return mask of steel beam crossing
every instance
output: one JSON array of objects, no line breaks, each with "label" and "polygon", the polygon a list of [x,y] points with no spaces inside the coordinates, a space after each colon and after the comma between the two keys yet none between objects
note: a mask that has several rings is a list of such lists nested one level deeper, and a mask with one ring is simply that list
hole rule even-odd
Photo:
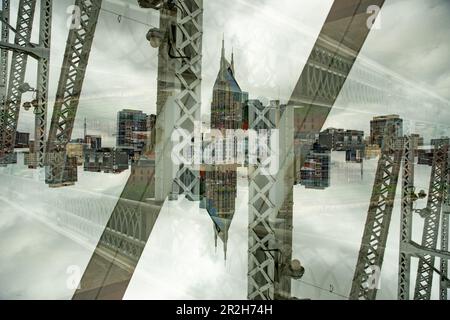
[{"label": "steel beam crossing", "polygon": [[[160,31],[168,37],[159,45],[157,108],[157,116],[154,134],[156,138],[146,149],[145,154],[136,165],[137,169],[133,170],[119,201],[113,212],[101,239],[90,261],[81,281],[81,288],[77,291],[72,299],[100,299],[105,298],[122,299],[150,234],[165,201],[175,186],[179,187],[181,192],[184,192],[187,198],[196,199],[198,193],[196,189],[199,181],[185,185],[186,175],[193,175],[191,182],[198,180],[196,173],[192,168],[180,168],[172,166],[171,155],[172,145],[171,136],[173,131],[180,128],[193,132],[195,121],[200,121],[201,83],[201,54],[203,30],[203,0],[184,0],[178,2],[176,7],[167,7],[164,1],[140,1],[141,6],[147,8],[157,8],[160,12]],[[116,272],[124,257],[128,243],[125,237],[108,248],[111,258],[106,262],[102,253],[105,243],[113,243],[106,238],[114,226],[130,203],[141,207],[143,218],[146,222],[145,229],[140,239],[141,243],[140,250],[134,251],[133,260],[129,260],[125,271]],[[146,176],[145,185],[139,185],[140,177],[136,178],[137,172],[151,160],[146,158],[156,153],[156,167],[155,176]],[[111,284],[114,292],[111,297]],[[179,194],[177,189],[174,195]],[[129,231],[121,231],[125,234]]]},{"label": "steel beam crossing", "polygon": [[414,142],[411,136],[404,136],[404,143],[403,167],[402,186],[401,218],[400,227],[400,239],[399,262],[398,295],[398,300],[409,300],[410,292],[410,278],[411,258],[411,254],[409,251],[405,251],[405,245],[411,243],[412,237],[412,225],[414,197],[415,192],[414,185],[414,161],[415,147]]},{"label": "steel beam crossing", "polygon": [[[433,162],[427,205],[427,215],[425,216],[424,227],[422,237],[422,246],[427,249],[436,249],[438,241],[439,225],[440,221],[444,190],[447,182],[447,167],[449,144],[449,139],[436,139],[431,142],[434,147],[433,156]],[[429,300],[431,297],[431,293],[434,270],[435,256],[432,254],[426,254],[421,256],[418,267],[414,297],[415,300]]]},{"label": "steel beam crossing", "polygon": [[46,183],[54,187],[73,184],[75,179],[68,172],[72,171],[71,165],[67,158],[66,149],[67,143],[70,142],[74,123],[88,63],[97,24],[99,13],[101,9],[102,0],[75,0],[75,7],[79,9],[79,17],[74,17],[77,21],[79,18],[79,26],[76,22],[70,29],[66,46],[63,63],[61,70],[56,97],[46,149],[48,165],[46,168]]},{"label": "steel beam crossing", "polygon": [[[20,87],[24,83],[28,57],[27,53],[14,50],[12,56],[7,95],[5,100],[3,112],[3,124],[0,133],[0,161],[7,163],[11,162],[10,158],[14,151],[15,139],[21,104],[22,94]],[[36,0],[20,0],[19,5],[18,16],[14,44],[19,47],[26,47],[31,46],[30,42],[34,18],[36,4]]]},{"label": "steel beam crossing", "polygon": [[[285,136],[283,143],[287,145],[291,144],[294,137],[299,143],[300,149],[296,146],[294,163],[290,165],[290,153],[284,159],[280,159],[284,169],[291,168],[293,176],[300,170],[304,156],[310,146],[306,140],[320,131],[329,113],[341,91],[348,76],[371,29],[366,23],[369,17],[367,10],[370,5],[376,5],[380,8],[384,5],[384,0],[371,1],[351,0],[347,1],[335,1],[332,7],[304,69],[287,105],[294,108],[294,136]],[[280,267],[279,254],[275,254],[269,246],[285,242],[290,258],[292,242],[292,226],[290,220],[292,216],[292,188],[284,188],[278,196],[282,203],[273,203],[266,193],[273,189],[278,180],[283,180],[287,177],[272,179],[266,177],[262,178],[256,167],[250,174],[250,186],[254,192],[249,191],[249,255],[248,298],[253,299],[283,299],[290,298],[290,277],[283,276],[281,283],[276,269]],[[284,228],[280,223],[278,232],[273,232],[272,220],[285,221]],[[266,210],[258,211],[261,206],[271,208]],[[291,263],[285,258],[284,265]],[[269,247],[269,251],[265,251],[264,247]],[[284,250],[278,247],[274,250]],[[287,253],[280,256],[287,257]],[[284,210],[278,211],[282,206]]]},{"label": "steel beam crossing", "polygon": [[[26,64],[27,56],[31,56],[38,60],[36,99],[32,104],[34,108],[35,120],[35,152],[30,155],[30,167],[44,167],[44,162],[46,122],[48,98],[50,46],[51,38],[52,4],[52,0],[40,0],[40,18],[39,41],[37,45],[29,42],[31,31],[31,27],[26,26],[22,33],[17,33],[16,37],[19,37],[24,42],[20,44],[17,38],[14,44],[10,44],[8,39],[9,29],[13,29],[9,24],[9,1],[4,0],[3,5],[5,9],[2,13],[2,39],[0,46],[2,51],[1,58],[1,88],[0,97],[2,101],[2,107],[10,108],[10,129],[4,128],[0,122],[1,132],[5,134],[7,139],[13,139],[11,133],[4,130],[14,130],[14,136],[16,130],[20,112],[20,99],[23,92],[17,90],[23,82],[26,70]],[[13,51],[13,57],[16,57],[16,61],[12,67],[11,75],[16,75],[13,84],[17,89],[12,91],[14,98],[5,104],[5,97],[8,55],[8,50]],[[19,16],[23,11],[28,15],[34,14],[35,9],[31,10],[31,5],[21,1],[20,5],[25,5],[25,8],[19,8]],[[4,152],[10,155],[13,153],[14,145],[14,138],[12,142]],[[6,164],[12,162],[11,157],[4,160]],[[25,20],[25,24],[32,24],[33,16],[30,21]],[[27,33],[25,37],[23,35]]]},{"label": "steel beam crossing", "polygon": [[[191,0],[187,1],[179,1],[180,8],[177,12],[177,17],[175,45],[176,51],[172,53],[177,61],[175,69],[176,87],[177,94],[174,100],[174,105],[175,109],[170,111],[175,117],[175,122],[172,130],[183,129],[193,134],[195,126],[200,123],[201,107],[201,94],[202,46],[203,20],[203,0]],[[176,172],[174,179],[174,183],[176,187],[172,196],[176,198],[177,188],[180,193],[184,193],[187,199],[198,201],[200,196],[200,189],[199,168],[192,166],[182,166]],[[199,140],[194,142],[201,143]]]},{"label": "steel beam crossing", "polygon": [[[448,208],[446,204],[448,200],[449,176],[448,163],[448,139],[441,139],[433,140],[434,150],[433,164],[427,206],[422,212],[425,219],[422,246],[412,241],[413,204],[416,198],[414,183],[414,146],[412,137],[405,137],[403,165],[402,204],[399,261],[399,277],[398,300],[410,300],[411,274],[411,257],[419,258],[419,268],[417,276],[414,299],[426,300],[431,298],[432,280],[434,271],[440,275],[440,300],[446,300],[449,286],[448,274],[448,261],[450,257],[448,250]],[[441,229],[441,248],[437,249],[439,223],[442,201],[444,201]],[[440,271],[434,267],[435,258],[440,258]]]},{"label": "steel beam crossing", "polygon": [[[7,92],[8,70],[8,61],[9,56],[7,48],[0,48],[0,165],[6,165],[6,163],[2,164],[1,158],[2,156],[2,148],[1,150],[4,118],[4,113],[5,101]],[[10,4],[9,0],[2,0],[1,23],[1,41],[5,43],[9,41],[9,33],[10,11]]]},{"label": "steel beam crossing", "polygon": [[[0,51],[0,131],[1,133],[3,120],[2,114],[7,91],[8,69],[7,71],[8,63],[8,50],[5,48],[1,48]],[[10,0],[3,0],[2,2],[1,21],[1,41],[5,43],[9,41],[9,26],[8,26],[10,19]]]},{"label": "steel beam crossing", "polygon": [[[278,134],[275,138],[268,134],[267,138],[277,145],[276,160],[279,164],[279,169],[277,173],[269,174],[265,161],[258,165],[249,165],[249,218],[248,299],[253,300],[263,300],[286,299],[291,298],[291,278],[287,272],[292,261],[292,239],[293,173],[294,152],[293,147],[293,107],[281,106],[277,103],[273,103],[267,107],[263,107],[257,104],[249,104],[249,114],[254,112],[255,116],[249,115],[249,119],[254,119],[249,125],[249,129],[277,130]],[[275,152],[275,147],[268,152]],[[274,122],[269,119],[279,119]]]},{"label": "steel beam crossing", "polygon": [[357,262],[350,295],[350,299],[357,299],[374,300],[376,296],[378,283],[377,276],[382,267],[389,228],[397,186],[403,148],[401,139],[395,135],[397,131],[396,126],[393,122],[388,121],[385,128],[384,143],[378,165],[371,198]]},{"label": "steel beam crossing", "polygon": [[[443,207],[442,211],[441,234],[441,250],[445,251],[449,251],[449,234],[450,228],[449,224],[450,214],[450,159],[448,155],[447,164],[447,170],[446,174],[447,180],[445,188]],[[440,260],[440,270],[441,274],[440,287],[440,300],[448,300],[448,292],[450,285],[448,270],[448,260],[441,257]]]},{"label": "steel beam crossing", "polygon": [[[159,46],[158,57],[157,96],[157,114],[154,134],[152,134],[152,139],[155,137],[153,146],[146,146],[148,153],[154,152],[156,161],[155,165],[157,169],[155,175],[156,184],[159,188],[155,188],[155,200],[164,202],[174,187],[174,177],[177,170],[172,161],[166,161],[171,158],[172,146],[171,136],[174,126],[174,115],[173,115],[175,91],[175,70],[177,61],[169,57],[169,50],[171,50],[171,43],[168,41],[163,43]],[[160,21],[159,30],[164,34],[168,35],[173,25],[176,25],[177,19],[177,12],[168,8],[162,8],[160,11]]]},{"label": "steel beam crossing", "polygon": [[45,161],[46,130],[47,124],[48,91],[49,87],[50,52],[51,38],[52,9],[52,0],[41,0],[40,15],[39,48],[49,53],[38,57],[38,63],[36,95],[35,120],[34,157],[33,161],[37,167],[44,167]]}]

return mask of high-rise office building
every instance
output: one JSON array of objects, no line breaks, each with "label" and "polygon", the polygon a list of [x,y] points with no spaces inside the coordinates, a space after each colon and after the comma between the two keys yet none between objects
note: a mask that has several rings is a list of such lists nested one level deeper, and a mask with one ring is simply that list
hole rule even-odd
[{"label": "high-rise office building", "polygon": [[213,221],[214,225],[215,237],[219,237],[222,241],[224,246],[224,254],[226,258],[227,250],[228,232],[235,212],[235,208],[237,192],[237,166],[232,164],[230,165],[204,165],[202,169],[200,177],[201,181],[201,189],[203,205]]},{"label": "high-rise office building", "polygon": [[308,189],[324,189],[330,187],[330,160],[331,156],[330,151],[328,148],[320,146],[318,143],[315,143],[312,149],[307,156],[303,166],[300,171],[300,183]]},{"label": "high-rise office building", "polygon": [[87,146],[88,149],[98,150],[102,148],[102,137],[97,135],[86,135],[84,141],[84,142]]},{"label": "high-rise office building", "polygon": [[415,156],[418,156],[419,154],[419,149],[421,149],[424,145],[424,138],[418,134],[411,134],[411,138],[413,142],[413,147],[414,145],[415,153],[414,151]]},{"label": "high-rise office building", "polygon": [[15,148],[28,148],[30,144],[29,138],[30,136],[30,134],[25,132],[18,132],[20,131],[16,132],[15,141]]},{"label": "high-rise office building", "polygon": [[319,133],[319,144],[322,146],[327,148],[332,151],[345,151],[352,150],[363,149],[365,143],[364,140],[364,131],[329,128]]},{"label": "high-rise office building", "polygon": [[84,151],[84,171],[98,172],[102,171],[106,173],[119,173],[128,169],[129,168],[128,157],[127,153],[124,151],[112,148],[103,148],[98,150],[92,149]]},{"label": "high-rise office building", "polygon": [[225,52],[224,41],[222,41],[222,49],[220,63],[220,68],[213,90],[213,97],[211,107],[211,129],[239,129],[243,128],[243,106],[245,101],[248,100],[248,93],[242,91],[235,77],[234,60],[234,55],[231,56],[231,64],[225,57]]},{"label": "high-rise office building", "polygon": [[124,109],[126,110],[119,111],[117,115],[117,125],[116,142],[117,148],[128,151],[130,155],[134,155],[136,153],[141,153],[145,145],[148,131],[148,118],[149,116],[141,111],[136,110]]},{"label": "high-rise office building", "polygon": [[396,135],[400,138],[403,134],[403,120],[397,115],[388,115],[382,116],[374,117],[370,124],[370,145],[377,145],[382,148],[383,144],[383,139],[385,132],[386,123],[389,121],[394,123],[396,127]]},{"label": "high-rise office building", "polygon": [[[201,204],[207,211],[213,220],[216,240],[218,236],[223,241],[225,257],[227,249],[228,231],[235,212],[235,205],[237,189],[237,165],[233,164],[228,165],[224,164],[215,164],[211,165],[202,165],[200,173],[200,184]],[[243,119],[244,111],[243,107],[246,100],[248,100],[248,93],[242,91],[235,77],[234,60],[234,55],[231,56],[231,64],[225,57],[225,52],[224,41],[222,41],[222,49],[220,63],[220,69],[213,90],[213,95],[211,107],[211,118],[210,123],[211,129],[220,129],[225,136],[225,130],[232,129],[247,129],[243,123]]]}]

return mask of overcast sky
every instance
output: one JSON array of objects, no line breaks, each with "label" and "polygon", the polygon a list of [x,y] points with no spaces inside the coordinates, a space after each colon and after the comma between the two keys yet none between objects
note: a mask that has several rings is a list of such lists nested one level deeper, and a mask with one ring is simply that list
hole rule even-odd
[{"label": "overcast sky", "polygon": [[[450,2],[443,0],[387,0],[381,16],[381,29],[371,32],[354,69],[370,67],[395,82],[390,93],[407,95],[400,106],[392,102],[357,104],[339,98],[325,125],[368,130],[368,120],[375,115],[396,112],[406,119],[424,122],[423,130],[441,124],[441,130],[428,130],[428,138],[447,131],[446,126],[450,119],[449,104],[449,20]],[[205,0],[203,60],[203,111],[208,113],[212,88],[219,66],[221,37],[225,34],[227,56],[234,47],[236,62],[236,74],[241,87],[254,98],[288,99],[330,8],[332,0]],[[178,209],[180,203],[167,203],[167,211],[155,229],[127,294],[127,298],[170,297],[198,298],[215,297],[244,298],[246,293],[246,260],[247,200],[245,188],[240,187],[237,212],[230,232],[229,261],[224,265],[221,252],[214,254],[211,221],[204,211],[202,217],[193,211],[186,214]],[[344,163],[343,157],[332,169],[332,186],[325,191],[307,190],[296,186],[294,214],[294,257],[301,259],[307,269],[304,281],[322,288],[316,289],[303,283],[293,284],[295,296],[317,298],[334,298],[327,290],[332,283],[336,293],[348,295],[361,237],[376,165],[374,160],[366,162],[363,180],[359,175],[359,168]],[[42,188],[43,184],[19,183],[3,175],[0,186],[5,191],[0,200],[0,221],[2,261],[0,270],[1,298],[70,298],[73,292],[66,287],[67,267],[73,265],[86,266],[93,251],[77,245],[51,229],[45,228],[31,215],[35,210],[38,217],[60,213],[57,207],[48,207],[47,201],[77,195],[71,188],[61,189],[56,197],[54,189]],[[101,14],[78,114],[74,137],[82,136],[82,118],[101,121],[101,128],[90,127],[90,133],[101,132],[109,145],[113,144],[116,112],[124,108],[137,108],[149,113],[155,112],[157,53],[145,40],[147,29],[158,24],[158,14],[113,4],[105,0],[105,7],[143,22],[138,23],[124,19],[119,23],[117,17],[105,12]],[[67,34],[66,11],[72,0],[57,0],[54,9],[51,84],[51,97],[54,97]],[[399,210],[397,201],[390,233],[383,272],[381,298],[395,298]],[[129,171],[119,175],[81,173],[76,189],[119,195]],[[430,167],[420,166],[417,170],[418,189],[426,189]],[[32,131],[33,114],[22,112],[19,129]],[[30,59],[28,79],[31,85],[35,83],[35,62]],[[21,170],[31,175],[35,172],[20,166],[11,166],[0,171]],[[418,242],[421,226],[419,222],[414,233]],[[154,274],[152,260],[161,268]],[[180,285],[171,287],[165,281],[171,280]],[[342,94],[353,89],[347,83]],[[159,250],[162,243],[172,250]],[[350,78],[358,78],[352,71]],[[17,4],[17,0],[13,4],[13,13]]]},{"label": "overcast sky", "polygon": [[[236,76],[242,89],[249,92],[251,98],[288,100],[331,6],[332,0],[231,0],[204,0],[204,23],[202,109],[205,114],[209,112],[213,84],[219,68],[220,46],[223,33],[225,38],[227,56],[231,55],[231,48],[235,51]],[[387,113],[398,113],[404,118],[424,122],[426,138],[448,133],[443,129],[429,129],[439,123],[444,127],[450,121],[449,103],[450,95],[449,50],[450,2],[445,0],[387,0],[381,14],[381,28],[371,32],[355,65],[356,69],[369,62],[388,77],[394,77],[396,84],[391,90],[417,103],[387,103],[383,102],[360,105],[339,99],[325,126],[331,126],[367,130],[371,116]],[[90,133],[101,133],[107,145],[114,145],[115,122],[117,111],[125,108],[134,108],[150,113],[155,112],[157,65],[157,50],[150,47],[144,37],[149,28],[159,24],[158,12],[139,9],[134,0],[104,0],[102,7],[141,22],[137,22],[122,18],[120,24],[116,15],[102,11],[95,38],[77,117],[74,138],[81,136],[83,118],[87,116]],[[68,16],[66,10],[73,0],[60,0],[54,2],[51,84],[50,98],[54,98],[68,30],[66,25]],[[21,112],[19,130],[32,131],[33,117],[31,112]],[[35,62],[30,59],[27,77],[31,85],[35,83]],[[343,91],[352,90],[351,84],[345,84]],[[12,12],[15,12],[18,1],[13,1]],[[33,36],[37,41],[37,31]]]}]

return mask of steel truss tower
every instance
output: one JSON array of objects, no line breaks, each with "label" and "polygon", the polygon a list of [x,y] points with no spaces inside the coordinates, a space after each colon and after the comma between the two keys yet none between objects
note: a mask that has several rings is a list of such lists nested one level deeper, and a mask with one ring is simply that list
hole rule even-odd
[{"label": "steel truss tower", "polygon": [[[427,209],[422,237],[422,248],[432,250],[437,250],[439,227],[444,191],[447,181],[447,168],[449,144],[449,139],[438,139],[431,142],[434,147],[433,156],[433,163],[429,190],[428,194]],[[415,300],[429,300],[431,296],[432,283],[434,272],[435,255],[426,253],[422,254],[417,253],[419,260],[414,297]],[[446,233],[442,241],[448,241]]]},{"label": "steel truss tower", "polygon": [[382,267],[384,255],[397,186],[401,159],[403,148],[401,138],[397,137],[397,129],[395,123],[388,121],[385,128],[384,143],[378,165],[376,174],[366,222],[354,276],[350,295],[350,299],[364,299],[371,300],[375,299],[377,291],[377,273]]},{"label": "steel truss tower", "polygon": [[[3,151],[6,156],[5,163],[12,163],[11,157],[14,149],[15,138],[19,117],[22,93],[20,88],[24,83],[28,55],[38,60],[36,93],[36,99],[33,104],[35,116],[35,153],[32,162],[34,166],[44,167],[45,138],[48,96],[51,31],[52,13],[52,0],[40,0],[40,19],[39,44],[30,43],[32,25],[34,18],[36,1],[19,1],[19,17],[16,30],[9,25],[9,1],[4,0],[2,5],[6,8],[2,15],[2,41],[0,45],[2,49],[1,76],[2,90],[6,90],[2,84],[6,85],[8,54],[7,50],[13,51],[8,94],[7,98],[2,98],[4,110],[4,122],[0,124],[1,139],[0,143],[3,147]],[[8,44],[8,34],[10,28],[17,33],[14,44]],[[4,97],[4,91],[0,95]]]},{"label": "steel truss tower", "polygon": [[[201,123],[201,85],[203,17],[203,0],[185,0],[178,2],[176,13],[175,33],[173,34],[173,27],[169,32],[169,40],[174,42],[169,49],[169,65],[173,63],[174,75],[173,91],[175,95],[170,98],[171,103],[162,110],[161,119],[157,125],[164,123],[164,127],[158,126],[161,131],[157,133],[164,142],[158,148],[156,152],[157,160],[157,167],[163,170],[157,170],[156,178],[163,188],[157,191],[157,198],[160,200],[167,195],[167,182],[170,189],[170,199],[176,199],[178,194],[184,193],[189,200],[199,200],[200,181],[199,176],[199,168],[189,165],[174,166],[170,164],[172,146],[171,137],[174,130],[182,129],[194,136],[195,127]],[[164,76],[173,77],[172,71]],[[201,141],[194,141],[196,145],[201,145]]]},{"label": "steel truss tower", "polygon": [[[32,46],[30,42],[36,4],[36,0],[20,0],[18,14],[14,46],[9,46],[16,48],[13,52],[12,56],[7,95],[4,103],[2,127],[0,129],[0,158],[3,158],[2,162],[10,163],[14,151],[15,139],[21,104],[22,93],[19,89],[24,82],[28,58],[28,54],[20,49]],[[2,47],[8,47],[8,44],[2,44]]]},{"label": "steel truss tower", "polygon": [[[295,138],[303,136],[309,137],[320,131],[328,115],[343,87],[348,76],[371,29],[367,24],[369,6],[376,5],[381,9],[385,0],[368,1],[352,0],[334,2],[309,58],[287,106],[294,108],[294,132]],[[269,190],[276,189],[275,184],[292,178],[302,166],[303,152],[308,152],[310,146],[301,142],[301,154],[296,153],[294,163],[290,164],[291,158],[289,153],[280,162],[280,167],[284,170],[292,170],[291,176],[263,177],[258,172],[258,168],[250,174],[249,209],[249,251],[248,298],[253,299],[283,299],[290,298],[291,272],[289,268],[292,244],[292,208],[293,202],[292,187],[282,189],[284,193],[279,194],[275,204],[267,195]],[[282,144],[287,146],[293,143],[294,136],[286,135]],[[261,212],[257,210],[262,206],[271,208]],[[265,178],[267,186],[264,185]]]},{"label": "steel truss tower", "polygon": [[[180,85],[180,91],[175,100],[176,109],[174,114],[179,115],[174,128],[182,128],[193,134],[196,125],[198,126],[200,122],[201,110],[201,96],[202,44],[203,22],[203,0],[192,0],[190,1],[179,1],[183,10],[178,10],[176,45],[177,51],[185,56],[177,66],[175,73],[177,79]],[[175,182],[188,199],[193,200],[199,200],[200,185],[199,174],[199,169],[191,166],[183,166],[178,171],[175,178]],[[202,141],[193,141],[198,145]]]},{"label": "steel truss tower", "polygon": [[[1,46],[0,53],[0,140],[1,138],[1,133],[3,122],[3,111],[7,90],[7,85],[8,69],[7,71],[8,63],[8,49]],[[10,10],[10,4],[9,0],[2,0],[1,21],[1,41],[6,44],[9,40],[9,32]]]},{"label": "steel truss tower", "polygon": [[[169,7],[168,1],[138,1],[141,7],[160,10],[160,26],[157,34],[164,34],[162,42],[159,47],[158,65],[157,117],[151,145],[146,146],[145,155],[137,162],[136,167],[143,167],[149,160],[144,158],[148,155],[156,154],[156,177],[148,176],[145,185],[136,186],[136,173],[132,172],[130,177],[105,229],[102,236],[81,280],[81,288],[74,294],[73,299],[100,299],[105,298],[122,299],[132,276],[164,202],[173,190],[174,185],[180,187],[180,191],[184,192],[188,198],[196,196],[195,183],[183,186],[186,176],[191,171],[172,166],[171,154],[172,146],[171,136],[174,130],[180,128],[193,132],[195,121],[200,120],[201,84],[202,57],[201,53],[203,30],[203,0],[185,0],[177,2],[177,6]],[[108,247],[109,257],[105,259],[105,241],[116,221],[124,219],[123,213],[125,206],[128,212],[142,212],[140,219],[136,214],[127,217],[129,225],[142,224],[141,249],[134,251],[135,260],[131,261],[123,256],[128,247],[128,239],[133,231],[125,228],[121,231],[123,241],[118,241],[114,247]],[[115,287],[112,296],[110,287]]]},{"label": "steel truss tower", "polygon": [[46,130],[47,124],[47,116],[48,98],[49,82],[50,60],[51,33],[52,17],[52,0],[41,0],[40,17],[39,47],[43,52],[45,54],[38,56],[38,65],[36,94],[35,121],[35,136],[34,145],[35,157],[34,162],[39,167],[44,167],[45,163]]},{"label": "steel truss tower", "polygon": [[[449,139],[438,139],[431,141],[434,148],[432,170],[427,205],[425,209],[413,210],[413,204],[416,199],[414,181],[414,146],[412,137],[405,137],[403,166],[402,203],[399,260],[399,271],[398,300],[410,300],[411,274],[411,257],[418,258],[419,263],[415,288],[414,299],[421,300],[427,300],[431,298],[432,281],[434,271],[440,275],[440,300],[446,300],[449,286],[448,272],[447,268],[450,257],[448,250],[448,206],[445,205],[448,201],[449,175],[448,164]],[[422,245],[412,241],[412,229],[413,215],[414,211],[419,211],[424,219],[425,217]],[[443,209],[441,229],[441,245],[439,251],[437,247],[441,208]],[[440,270],[434,267],[434,262],[436,257],[440,258]],[[444,207],[442,208],[442,202],[444,202]]]},{"label": "steel truss tower", "polygon": [[48,163],[46,175],[46,183],[54,187],[74,184],[75,178],[68,173],[71,169],[72,164],[68,161],[66,153],[66,146],[70,142],[75,119],[88,63],[91,49],[97,24],[99,13],[101,9],[102,0],[75,0],[75,7],[79,9],[79,17],[73,17],[79,20],[79,25],[75,24],[69,32],[60,76],[58,86],[46,150]]},{"label": "steel truss tower", "polygon": [[[7,92],[8,70],[8,61],[9,56],[8,49],[2,46],[0,50],[0,166],[6,165],[6,161],[1,159],[3,155],[2,145],[2,141],[4,117],[4,113],[5,101]],[[9,43],[9,33],[10,11],[10,5],[9,0],[2,0],[1,22],[1,43]]]},{"label": "steel truss tower", "polygon": [[[450,214],[450,152],[447,156],[447,171],[446,175],[447,179],[445,188],[443,206],[442,213],[441,236],[441,250],[449,252],[449,234],[450,228],[449,224]],[[448,289],[450,288],[450,284],[448,270],[448,259],[441,257],[440,260],[440,279],[440,300],[448,300]]]},{"label": "steel truss tower", "polygon": [[[293,107],[281,106],[277,103],[266,107],[258,108],[252,104],[248,111],[255,114],[253,123],[249,123],[249,129],[264,128],[268,130],[275,129],[279,131],[274,140],[269,133],[267,138],[278,145],[278,150],[273,148],[268,152],[276,152],[277,160],[271,159],[279,163],[279,169],[277,173],[269,173],[267,168],[264,164],[249,166],[249,240],[248,299],[253,300],[263,300],[286,299],[291,298],[291,274],[295,276],[294,271],[301,272],[300,270],[293,270],[291,262],[292,258],[292,218],[293,196],[293,165],[294,161],[293,140]],[[271,117],[278,119],[274,122],[270,121]]]},{"label": "steel truss tower", "polygon": [[411,254],[403,250],[403,247],[411,242],[412,238],[412,226],[414,197],[415,193],[414,184],[414,160],[415,148],[413,139],[409,136],[405,136],[404,139],[403,174],[402,179],[402,199],[401,206],[400,239],[398,289],[398,300],[409,300],[410,292],[410,278],[411,258]]}]

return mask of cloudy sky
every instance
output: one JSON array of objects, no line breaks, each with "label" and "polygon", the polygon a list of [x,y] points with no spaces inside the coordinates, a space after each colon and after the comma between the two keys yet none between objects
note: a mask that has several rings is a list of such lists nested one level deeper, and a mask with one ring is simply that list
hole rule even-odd
[{"label": "cloudy sky", "polygon": [[[359,105],[339,98],[325,125],[368,130],[368,120],[375,115],[394,112],[423,125],[429,137],[447,133],[447,124],[450,120],[449,25],[450,2],[444,0],[387,0],[381,16],[381,27],[370,34],[354,69],[369,67],[395,81],[391,94],[404,94],[406,103],[373,103]],[[203,83],[202,109],[206,115],[209,108],[212,86],[218,70],[221,40],[225,34],[227,55],[234,49],[236,61],[236,74],[241,87],[254,98],[288,100],[331,5],[332,0],[205,0],[204,22]],[[79,183],[75,187],[58,190],[42,188],[43,181],[30,183],[36,172],[19,165],[0,169],[0,231],[2,235],[0,265],[1,298],[70,298],[74,289],[67,286],[69,266],[78,266],[84,271],[94,247],[86,247],[71,238],[53,222],[61,211],[52,200],[71,198],[83,192],[118,196],[130,172],[115,175],[80,173]],[[178,202],[166,203],[125,298],[246,298],[247,210],[248,193],[245,179],[240,179],[236,215],[230,230],[229,259],[225,265],[221,251],[215,254],[211,221],[205,212],[195,209],[192,203]],[[301,282],[293,284],[293,294],[300,297],[339,299],[348,295],[366,215],[376,163],[372,160],[365,163],[364,176],[361,180],[359,167],[346,164],[341,155],[333,155],[332,187],[322,192],[296,187],[294,213],[294,256],[300,259],[308,270]],[[139,21],[131,21],[103,11],[100,18],[78,115],[74,137],[81,136],[83,118],[88,117],[91,133],[103,133],[107,144],[113,144],[116,112],[124,108],[136,108],[150,113],[155,111],[157,54],[144,39],[147,29],[158,24],[158,14],[136,8],[135,1],[104,0],[104,8]],[[54,8],[51,97],[54,97],[67,34],[66,11],[72,0],[57,0]],[[399,207],[396,203],[385,261],[380,298],[396,298],[396,289]],[[418,188],[426,189],[429,167],[420,166],[417,171]],[[22,112],[19,129],[32,131],[33,114]],[[35,83],[35,62],[30,60],[27,77],[30,84]],[[421,220],[415,227],[415,241],[420,239]],[[351,90],[351,85],[346,85],[342,91]],[[16,8],[18,1],[13,1],[13,13]],[[41,220],[46,217],[52,224]]]},{"label": "cloudy sky", "polygon": [[[32,178],[37,172],[24,167],[20,156],[18,165],[0,169],[0,295],[0,299],[71,299],[75,289],[73,280],[84,272],[111,212],[129,175],[129,171],[116,175],[79,171],[79,182],[73,187],[56,189],[42,188],[44,182]],[[189,202],[182,197],[177,201],[165,202],[126,293],[125,299],[247,299],[248,221],[248,181],[243,170],[239,171],[236,210],[229,232],[227,259],[225,263],[220,239],[216,250],[212,222],[206,210],[198,208],[198,202]],[[346,163],[344,153],[332,152],[331,187],[324,190],[305,189],[302,185],[294,187],[293,230],[293,257],[300,260],[307,270],[301,281],[292,281],[292,295],[300,298],[323,299],[346,299],[349,294],[370,198],[377,163],[376,159],[365,161],[363,177],[359,165]],[[377,297],[383,299],[396,299],[399,242],[400,200],[401,189],[399,183],[381,277],[381,287]],[[416,184],[419,189],[426,189],[431,168],[427,166],[416,166]],[[414,219],[413,240],[420,242],[423,220],[417,215]],[[85,216],[98,223],[99,227],[73,218],[73,214]],[[436,300],[439,286],[438,277],[434,277],[432,298]],[[412,261],[412,279],[417,268],[417,260]],[[424,206],[423,200],[418,202],[417,209]],[[78,228],[91,231],[87,233],[79,232]]]},{"label": "cloudy sky", "polygon": [[[202,105],[203,113],[208,114],[212,93],[212,86],[218,71],[222,34],[225,38],[227,56],[234,50],[236,63],[236,75],[241,87],[250,93],[250,98],[288,100],[329,10],[332,0],[266,0],[262,1],[238,0],[204,0],[204,25]],[[362,68],[368,63],[379,72],[380,85],[387,77],[395,79],[396,85],[391,88],[392,93],[401,93],[405,98],[415,102],[414,108],[410,102],[396,103],[355,104],[350,101],[343,103],[339,98],[325,125],[367,130],[370,117],[386,113],[399,113],[403,118],[425,123],[425,127],[433,127],[439,124],[444,125],[450,120],[449,103],[450,96],[449,49],[449,23],[450,3],[445,0],[387,0],[381,14],[381,27],[371,32],[355,65],[355,69]],[[145,39],[146,31],[159,23],[158,12],[138,8],[134,0],[105,0],[97,30],[76,122],[74,137],[81,137],[83,118],[87,117],[91,133],[101,133],[109,146],[114,144],[115,119],[117,111],[126,108],[140,109],[148,113],[155,112],[157,64],[157,50],[150,47]],[[70,0],[58,0],[54,5],[51,82],[50,98],[54,98],[67,35],[67,8],[74,2]],[[32,131],[33,117],[31,113],[22,112],[19,126],[21,130]],[[31,84],[35,83],[35,62],[30,60],[27,77]],[[428,137],[444,134],[447,129],[438,130],[423,132]],[[134,20],[122,18],[120,23],[117,16],[106,11],[111,11]],[[347,84],[342,91],[352,90],[351,84]],[[18,1],[13,1],[13,13]]]}]

